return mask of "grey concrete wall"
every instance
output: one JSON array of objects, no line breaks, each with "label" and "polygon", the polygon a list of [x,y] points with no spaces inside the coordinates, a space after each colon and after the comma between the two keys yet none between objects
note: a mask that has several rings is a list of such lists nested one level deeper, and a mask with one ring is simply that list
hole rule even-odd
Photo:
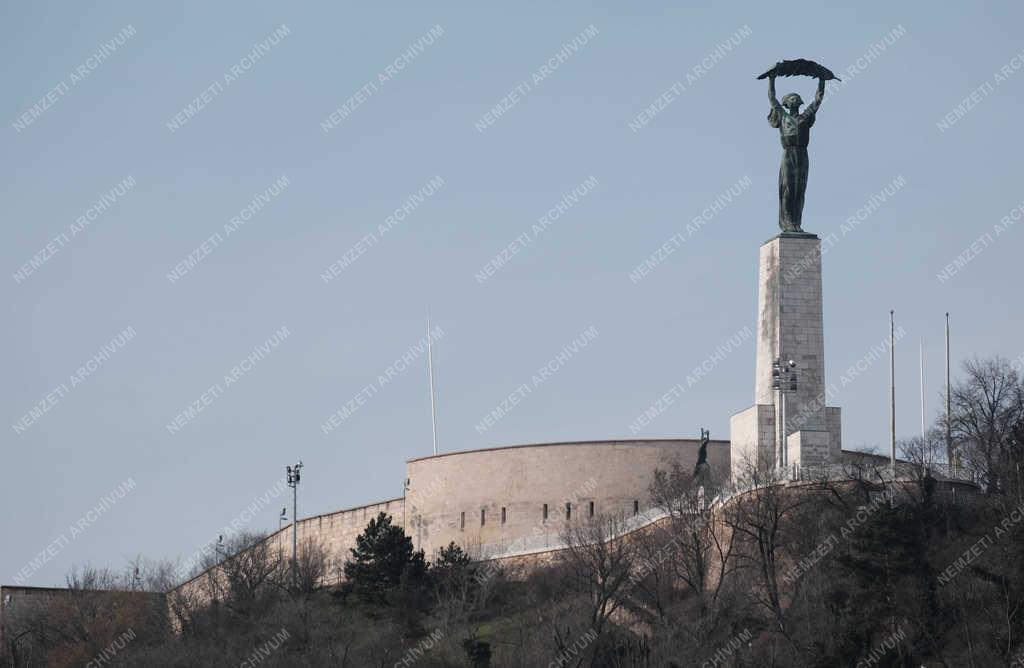
[{"label": "grey concrete wall", "polygon": [[[297,542],[301,545],[310,539],[325,546],[329,567],[322,584],[330,586],[342,580],[338,566],[350,555],[349,549],[355,546],[355,539],[378,513],[384,512],[392,516],[394,525],[403,526],[404,518],[404,499],[398,498],[376,503],[336,511],[302,519],[296,524]],[[223,579],[219,566],[195,576],[172,591],[189,601],[207,601],[210,597],[210,581],[221,583]],[[292,548],[292,526],[288,525],[270,534],[266,540],[274,551],[279,551],[286,556],[290,556]]]},{"label": "grey concrete wall", "polygon": [[[347,558],[350,554],[349,549],[355,546],[355,539],[366,527],[369,522],[381,512],[391,515],[396,526],[404,526],[404,499],[398,498],[389,500],[323,514],[301,519],[296,526],[297,542],[301,545],[308,540],[319,542],[326,548],[329,560],[334,563]],[[268,540],[275,547],[290,555],[292,547],[292,533],[291,524],[268,536]],[[337,574],[332,567],[326,585],[337,581]]]},{"label": "grey concrete wall", "polygon": [[[379,512],[385,512],[413,538],[414,545],[432,557],[438,549],[452,541],[468,550],[478,550],[481,545],[509,544],[541,534],[556,539],[565,523],[566,503],[571,503],[571,521],[588,518],[592,501],[595,514],[614,513],[633,515],[635,500],[642,511],[650,506],[648,490],[655,468],[669,468],[674,460],[690,471],[698,460],[699,440],[659,439],[537,444],[452,453],[412,460],[407,465],[408,490],[406,497],[301,519],[297,526],[299,544],[311,538],[323,544],[333,565],[347,558],[356,538]],[[720,480],[730,475],[729,441],[710,441],[707,454],[713,476]],[[188,598],[207,599],[210,577],[218,579],[218,572],[198,575],[177,589]],[[291,551],[291,526],[287,526],[266,538],[272,547],[288,555]],[[334,567],[323,584],[336,584],[340,578]],[[543,504],[548,504],[548,520],[543,519]]]},{"label": "grey concrete wall", "polygon": [[[571,503],[571,521],[588,518],[592,502],[595,514],[633,514],[635,501],[644,509],[650,505],[648,490],[655,468],[668,468],[675,459],[690,470],[696,465],[699,448],[698,440],[628,440],[614,441],[561,443],[511,447],[455,453],[413,460],[408,463],[409,489],[407,493],[408,528],[417,547],[423,548],[429,557],[438,549],[452,542],[474,551],[482,545],[514,545],[525,537],[546,536],[556,539],[566,521],[566,503]],[[708,459],[715,475],[728,478],[730,463],[728,441],[712,441],[708,448]],[[542,505],[548,504],[548,517],[545,522]]]}]

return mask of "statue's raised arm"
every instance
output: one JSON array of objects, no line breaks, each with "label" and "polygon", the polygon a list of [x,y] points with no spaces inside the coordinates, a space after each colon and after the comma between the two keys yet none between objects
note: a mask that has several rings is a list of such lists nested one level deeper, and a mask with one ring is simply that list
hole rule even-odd
[{"label": "statue's raised arm", "polygon": [[825,89],[825,79],[819,77],[818,85],[815,97],[812,103],[807,106],[804,112],[813,114],[816,113],[823,100]]},{"label": "statue's raised arm", "polygon": [[771,127],[775,128],[779,128],[783,119],[785,112],[777,97],[775,86],[775,73],[769,74],[769,96],[770,110],[767,119]]}]

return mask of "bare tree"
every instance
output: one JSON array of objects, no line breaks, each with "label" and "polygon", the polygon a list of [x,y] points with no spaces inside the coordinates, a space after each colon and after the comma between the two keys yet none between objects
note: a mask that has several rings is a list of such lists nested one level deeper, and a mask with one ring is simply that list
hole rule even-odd
[{"label": "bare tree", "polygon": [[42,590],[30,596],[18,596],[11,610],[4,610],[4,636],[14,665],[83,665],[116,641],[118,649],[126,643],[152,644],[163,641],[167,635],[167,612],[162,593],[144,589],[151,572],[165,572],[171,567],[137,560],[122,572],[88,566],[74,568],[66,576],[67,587],[63,589]]},{"label": "bare tree", "polygon": [[897,446],[901,458],[914,465],[917,470],[926,471],[946,464],[944,436],[938,428],[932,428],[923,436],[916,436],[898,441]]},{"label": "bare tree", "polygon": [[795,561],[801,552],[795,547],[801,540],[800,520],[813,495],[803,491],[790,490],[776,478],[774,472],[751,468],[743,476],[750,489],[733,497],[722,509],[721,516],[726,529],[734,533],[735,547],[732,554],[737,569],[749,570],[753,575],[754,584],[748,594],[768,612],[779,632],[788,637],[784,604],[783,571],[786,565]]},{"label": "bare tree", "polygon": [[639,532],[634,539],[637,552],[637,560],[628,597],[628,606],[631,613],[650,627],[669,628],[674,625],[675,620],[672,614],[674,606],[683,596],[677,584],[674,562],[674,544],[666,531],[653,529]]},{"label": "bare tree", "polygon": [[297,594],[309,595],[323,587],[326,583],[325,579],[328,573],[328,552],[322,540],[309,537],[299,545],[295,568],[295,579],[294,588]]},{"label": "bare tree", "polygon": [[998,357],[983,359],[975,358],[964,362],[963,369],[965,376],[952,387],[950,427],[957,445],[955,450],[963,465],[975,473],[989,494],[999,493],[1004,482],[1016,476],[1017,466],[1022,461],[1022,446],[1015,430],[1024,422],[1024,385],[1017,371],[1007,359]]},{"label": "bare tree", "polygon": [[[672,568],[672,574],[698,602],[697,613],[700,619],[713,622],[714,613],[723,585],[733,566],[732,556],[734,532],[716,530],[715,510],[711,503],[714,490],[702,484],[702,480],[677,462],[668,470],[656,470],[650,490],[653,502],[667,513],[668,518],[655,533],[664,539],[664,551],[655,558],[666,559]],[[690,629],[702,634],[702,626],[698,624]]]},{"label": "bare tree", "polygon": [[206,602],[223,603],[231,613],[246,616],[260,608],[261,599],[279,591],[284,585],[289,574],[289,560],[267,540],[265,534],[254,532],[240,532],[222,543],[217,552],[203,557],[204,572],[202,576],[202,599]]},{"label": "bare tree", "polygon": [[899,454],[909,465],[901,468],[905,475],[914,481],[917,492],[917,501],[924,503],[930,502],[935,491],[935,483],[937,478],[947,466],[945,459],[946,453],[945,435],[937,428],[933,428],[923,436],[917,436],[898,441],[897,446]]},{"label": "bare tree", "polygon": [[284,555],[265,539],[265,535],[256,533],[247,533],[236,536],[236,541],[232,546],[238,548],[222,564],[228,585],[228,605],[237,611],[242,612],[251,604],[280,587],[287,574],[288,563]]},{"label": "bare tree", "polygon": [[[561,562],[565,568],[566,584],[573,592],[582,595],[587,607],[586,616],[589,627],[582,634],[590,640],[586,643],[596,651],[610,618],[623,604],[637,557],[637,547],[631,537],[625,535],[625,523],[621,518],[613,516],[599,516],[577,524],[568,523],[562,528],[561,536],[565,549],[560,552]],[[579,643],[578,637],[562,637],[557,639],[559,653],[568,651],[571,645]],[[585,655],[581,652],[579,658],[581,666]]]}]

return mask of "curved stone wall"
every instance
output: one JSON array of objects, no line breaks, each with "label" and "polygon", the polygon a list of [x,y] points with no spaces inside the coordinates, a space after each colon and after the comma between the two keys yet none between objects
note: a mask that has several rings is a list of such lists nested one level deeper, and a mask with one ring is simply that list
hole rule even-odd
[{"label": "curved stone wall", "polygon": [[[343,560],[350,555],[349,549],[355,547],[356,537],[363,532],[367,524],[381,512],[389,514],[393,519],[393,524],[402,526],[404,518],[403,508],[405,503],[402,497],[380,502],[300,519],[296,527],[297,544],[301,545],[309,540],[320,544],[325,548],[331,565],[330,571],[327,575],[329,583],[337,580],[337,573],[334,566],[339,559]],[[282,550],[285,554],[290,555],[292,547],[292,529],[290,524],[269,535],[267,539],[274,548]]]},{"label": "curved stone wall", "polygon": [[[585,519],[592,514],[621,514],[628,517],[650,506],[648,490],[655,468],[667,468],[675,460],[690,470],[696,465],[700,444],[698,440],[660,439],[576,442],[515,446],[444,454],[409,461],[407,467],[408,489],[406,495],[407,531],[429,557],[452,541],[478,556],[487,557],[542,548],[549,538],[554,543],[566,521]],[[716,474],[728,477],[730,468],[728,441],[710,441],[707,460]]]},{"label": "curved stone wall", "polygon": [[[438,549],[453,541],[478,558],[519,555],[555,547],[568,510],[570,523],[588,518],[592,514],[644,514],[650,506],[648,490],[655,468],[669,468],[674,460],[689,470],[696,465],[700,444],[699,440],[657,439],[553,443],[504,447],[449,453],[408,461],[406,497],[300,519],[297,526],[299,544],[311,539],[325,546],[330,566],[323,584],[337,584],[340,574],[337,565],[347,557],[357,537],[380,511],[388,514],[412,536],[414,544],[432,558]],[[192,600],[208,600],[211,578],[218,580],[221,575],[217,567],[182,584],[174,591]],[[729,441],[710,441],[707,459],[716,478],[727,477],[730,469]],[[270,534],[266,540],[275,551],[290,555],[292,530],[290,525]]]},{"label": "curved stone wall", "polygon": [[[300,519],[296,525],[297,543],[301,545],[310,540],[323,546],[328,560],[328,569],[324,576],[322,585],[331,585],[340,582],[340,565],[350,554],[349,549],[355,547],[356,537],[363,532],[368,522],[382,512],[392,515],[394,525],[402,526],[404,518],[404,499],[399,498]],[[211,596],[210,587],[211,577],[218,581],[223,577],[218,566],[198,574],[172,590],[193,601],[208,601]],[[269,534],[265,540],[274,552],[290,557],[292,548],[292,525],[288,524],[282,528]]]}]

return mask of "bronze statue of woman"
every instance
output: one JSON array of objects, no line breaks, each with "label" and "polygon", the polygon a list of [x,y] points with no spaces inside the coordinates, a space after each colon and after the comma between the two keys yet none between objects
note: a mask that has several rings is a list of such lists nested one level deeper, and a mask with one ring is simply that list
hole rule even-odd
[{"label": "bronze statue of woman", "polygon": [[819,76],[817,92],[814,101],[800,114],[799,109],[803,102],[798,94],[791,93],[784,96],[781,103],[776,99],[775,84],[776,73],[774,69],[768,74],[771,109],[768,116],[768,121],[771,127],[780,129],[780,137],[784,152],[779,173],[779,226],[783,232],[803,233],[801,226],[802,212],[808,177],[809,165],[807,147],[809,143],[809,131],[815,121],[815,116],[823,98],[826,78]]},{"label": "bronze statue of woman", "polygon": [[694,479],[702,482],[706,482],[710,473],[710,466],[707,461],[707,452],[710,436],[710,430],[701,429],[701,444],[698,453],[698,460],[695,467],[693,475]]}]

